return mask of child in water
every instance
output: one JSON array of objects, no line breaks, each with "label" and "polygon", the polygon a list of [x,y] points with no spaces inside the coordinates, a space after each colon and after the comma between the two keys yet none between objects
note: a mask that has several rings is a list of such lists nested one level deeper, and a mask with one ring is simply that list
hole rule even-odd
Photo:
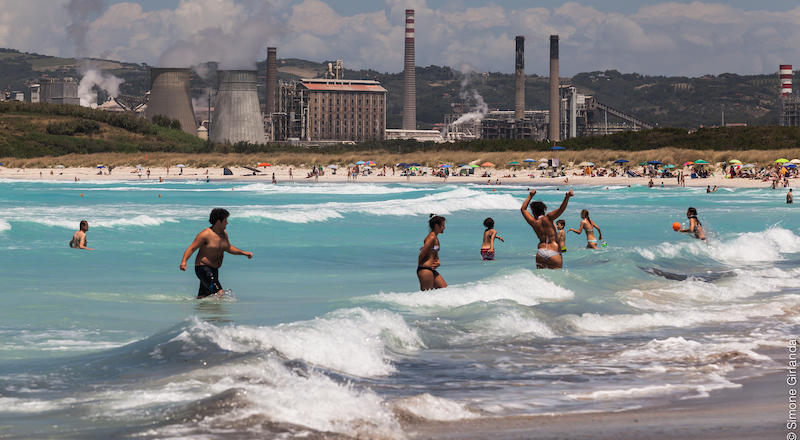
[{"label": "child in water", "polygon": [[486,218],[483,224],[486,228],[483,234],[483,240],[480,252],[482,260],[494,260],[494,239],[496,238],[504,242],[504,239],[498,235],[496,230],[494,230],[494,222],[492,218]]},{"label": "child in water", "polygon": [[564,229],[565,227],[565,221],[560,219],[555,222],[558,230],[557,237],[559,248],[562,253],[566,252],[567,250],[565,243],[566,239],[566,234]]},{"label": "child in water", "polygon": [[687,211],[687,217],[689,220],[689,227],[685,229],[679,229],[678,232],[683,233],[688,233],[693,234],[695,238],[699,239],[703,241],[707,241],[706,233],[705,235],[702,225],[697,216],[697,210],[693,207],[689,207]]}]

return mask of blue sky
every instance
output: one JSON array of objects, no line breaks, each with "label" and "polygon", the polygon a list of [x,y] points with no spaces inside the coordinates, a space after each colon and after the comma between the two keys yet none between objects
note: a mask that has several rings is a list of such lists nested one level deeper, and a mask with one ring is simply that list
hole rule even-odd
[{"label": "blue sky", "polygon": [[628,73],[675,76],[701,76],[708,73],[769,74],[776,72],[780,63],[800,66],[800,8],[796,1],[780,0],[761,2],[730,0],[722,2],[587,0],[566,2],[553,0],[526,1],[520,0],[389,0],[365,2],[342,0],[27,0],[0,0],[0,46],[64,57],[79,55],[164,66],[187,66],[214,59],[229,67],[244,68],[266,57],[266,46],[277,46],[278,56],[323,61],[342,59],[346,69],[372,68],[386,72],[400,72],[403,67],[404,9],[416,9],[416,65],[445,65],[462,70],[513,72],[514,64],[514,39],[518,34],[526,37],[526,73],[547,75],[550,34],[560,35],[561,71],[563,77],[589,71],[613,69]]}]

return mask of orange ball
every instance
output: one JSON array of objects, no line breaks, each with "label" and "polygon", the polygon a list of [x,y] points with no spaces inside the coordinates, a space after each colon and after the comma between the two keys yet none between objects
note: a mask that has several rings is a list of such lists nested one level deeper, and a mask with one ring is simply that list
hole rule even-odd
[{"label": "orange ball", "polygon": [[672,226],[674,231],[679,231],[681,228],[681,223],[677,222],[674,222]]}]

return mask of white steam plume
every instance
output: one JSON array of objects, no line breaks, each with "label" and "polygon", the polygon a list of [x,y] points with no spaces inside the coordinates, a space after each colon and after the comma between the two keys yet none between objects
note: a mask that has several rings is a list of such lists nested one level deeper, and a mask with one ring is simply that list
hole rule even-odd
[{"label": "white steam plume", "polygon": [[457,120],[452,123],[451,126],[462,124],[471,120],[481,121],[489,111],[488,106],[476,89],[470,87],[470,80],[478,72],[475,68],[466,63],[460,63],[459,68],[464,77],[461,83],[461,90],[459,95],[461,99],[468,100],[474,100],[476,104],[473,110],[460,116]]},{"label": "white steam plume", "polygon": [[119,95],[119,87],[125,80],[110,74],[102,74],[99,70],[88,64],[82,69],[83,75],[78,87],[78,95],[80,99],[80,106],[89,107],[97,101],[97,94],[94,89],[94,87],[104,90],[112,97],[115,98]]},{"label": "white steam plume", "polygon": [[88,49],[86,43],[86,38],[88,33],[90,18],[101,13],[105,2],[102,0],[70,0],[68,4],[64,6],[71,20],[66,29],[68,37],[75,46],[76,58],[84,58],[88,56]]}]

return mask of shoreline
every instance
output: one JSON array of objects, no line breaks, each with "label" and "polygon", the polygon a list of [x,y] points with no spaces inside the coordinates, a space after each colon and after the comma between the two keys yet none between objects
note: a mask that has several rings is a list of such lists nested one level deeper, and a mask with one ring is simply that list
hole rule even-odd
[{"label": "shoreline", "polygon": [[[104,175],[97,174],[98,169],[90,168],[10,168],[0,167],[0,179],[71,181],[112,181],[116,180],[127,181],[172,181],[209,180],[215,182],[258,182],[271,183],[273,172],[278,184],[295,183],[365,183],[378,184],[401,183],[426,184],[457,184],[498,185],[545,186],[605,186],[648,185],[649,177],[598,177],[571,175],[582,170],[578,168],[565,169],[567,177],[541,177],[541,171],[533,171],[535,178],[530,178],[528,170],[523,170],[514,176],[509,171],[486,168],[478,168],[475,175],[467,177],[450,177],[446,179],[429,175],[423,176],[401,177],[398,170],[393,177],[389,167],[386,176],[377,175],[383,170],[376,167],[372,175],[359,177],[351,182],[346,175],[346,170],[334,174],[329,170],[315,182],[315,178],[306,178],[312,169],[283,166],[273,166],[265,168],[254,176],[252,171],[237,167],[231,168],[233,175],[224,176],[222,167],[194,168],[185,167],[181,175],[179,168],[152,167],[149,179],[144,168],[140,178],[135,167],[115,167],[110,175],[104,168]],[[771,188],[771,182],[752,179],[722,177],[716,172],[714,176],[706,178],[685,179],[685,186],[697,188],[707,186],[722,188]],[[679,187],[676,177],[668,178],[653,178],[655,187]],[[488,172],[492,177],[480,177],[484,172]],[[291,168],[293,179],[288,175]],[[775,190],[784,190],[782,185]]]},{"label": "shoreline", "polygon": [[552,440],[568,438],[572,440],[588,439],[643,440],[726,439],[785,438],[790,431],[785,426],[788,408],[788,394],[789,388],[781,371],[775,371],[764,375],[736,380],[741,386],[736,388],[727,388],[711,392],[709,397],[669,401],[655,406],[618,412],[575,413],[554,415],[534,415],[461,420],[453,422],[441,422],[422,420],[406,421],[403,427],[410,439],[418,440],[437,439],[456,439],[460,440],[492,438],[496,440],[527,439]]}]

